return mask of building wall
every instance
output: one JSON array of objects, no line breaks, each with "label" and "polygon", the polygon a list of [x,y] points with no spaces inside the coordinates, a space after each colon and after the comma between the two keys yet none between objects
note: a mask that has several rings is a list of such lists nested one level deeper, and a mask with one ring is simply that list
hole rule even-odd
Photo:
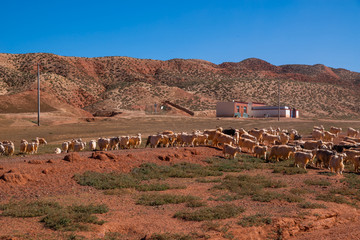
[{"label": "building wall", "polygon": [[233,102],[218,102],[216,105],[216,117],[234,117],[235,111],[235,103]]},{"label": "building wall", "polygon": [[240,115],[240,117],[244,117],[244,107],[246,107],[246,114],[248,114],[249,107],[248,104],[249,103],[235,102],[234,107],[234,114],[237,113],[241,114]]},{"label": "building wall", "polygon": [[[269,117],[278,117],[278,109],[258,110],[254,110],[253,108],[252,113],[252,115],[250,116],[255,117],[262,118],[266,116]],[[290,109],[280,109],[280,117],[283,117],[290,118]]]},{"label": "building wall", "polygon": [[[278,117],[278,108],[274,106],[265,106],[264,104],[258,103],[235,102],[218,102],[216,106],[216,117],[234,117],[237,112],[238,114],[237,107],[239,107],[239,113],[240,117],[244,117],[248,116],[249,117],[262,118],[266,116],[269,117]],[[285,106],[286,107],[281,107],[280,112],[280,117],[291,118],[292,116],[292,111],[295,110],[290,108]],[[299,118],[299,111],[295,109],[296,111],[296,118]],[[244,115],[244,106],[247,110],[247,115]],[[262,107],[258,109],[251,109],[254,107]]]}]

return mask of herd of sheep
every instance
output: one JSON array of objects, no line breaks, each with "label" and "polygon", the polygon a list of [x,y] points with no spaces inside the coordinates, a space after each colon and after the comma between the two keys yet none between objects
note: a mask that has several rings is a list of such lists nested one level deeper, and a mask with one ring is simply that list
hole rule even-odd
[{"label": "herd of sheep", "polygon": [[[222,150],[225,157],[234,158],[238,153],[245,152],[260,158],[279,161],[279,159],[285,160],[293,156],[297,167],[300,166],[305,169],[307,164],[315,161],[316,166],[329,168],[333,172],[342,174],[344,167],[344,162],[348,161],[354,165],[354,169],[357,173],[360,163],[360,136],[359,131],[352,128],[348,128],[347,133],[340,135],[342,128],[332,127],[327,132],[323,126],[314,126],[311,138],[305,141],[303,139],[295,129],[288,130],[279,128],[257,129],[255,128],[247,131],[243,128],[237,129],[224,129],[220,127],[216,129],[207,129],[201,132],[197,130],[190,133],[175,133],[172,131],[166,131],[153,135],[148,136],[145,147],[149,146],[153,148],[162,147],[177,147],[190,146],[190,147],[211,145]],[[101,137],[97,140],[90,140],[88,143],[89,150],[102,150],[100,151],[135,148],[139,148],[142,142],[141,133],[134,136],[123,136],[108,138]],[[68,152],[73,151],[78,152],[84,150],[87,146],[86,142],[81,139],[73,139],[62,143],[61,148],[56,148],[54,153]],[[23,139],[20,143],[20,153],[27,154],[32,154],[37,153],[38,147],[43,144],[47,144],[46,139],[38,137],[30,142]],[[13,142],[9,141],[0,142],[0,154],[12,155],[15,150]]]}]

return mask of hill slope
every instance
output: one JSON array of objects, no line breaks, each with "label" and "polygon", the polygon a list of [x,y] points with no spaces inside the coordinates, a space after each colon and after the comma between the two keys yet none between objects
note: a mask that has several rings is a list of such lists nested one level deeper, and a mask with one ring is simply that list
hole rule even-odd
[{"label": "hill slope", "polygon": [[277,100],[277,81],[281,82],[281,103],[300,109],[302,116],[315,117],[354,118],[360,115],[359,105],[360,99],[357,93],[360,88],[360,73],[350,71],[343,69],[333,69],[320,64],[312,65],[288,65],[276,66],[262,60],[253,58],[244,60],[240,62],[226,62],[218,65],[202,60],[188,59],[174,59],[166,61],[120,57],[83,58],[58,56],[53,54],[35,53],[30,54],[0,54],[0,94],[5,95],[18,93],[36,88],[36,63],[41,63],[42,91],[57,97],[58,99],[76,107],[82,108],[88,111],[129,109],[130,110],[144,110],[151,109],[154,104],[169,100],[193,111],[214,110],[217,101],[237,100],[263,102],[267,104],[275,104]]}]

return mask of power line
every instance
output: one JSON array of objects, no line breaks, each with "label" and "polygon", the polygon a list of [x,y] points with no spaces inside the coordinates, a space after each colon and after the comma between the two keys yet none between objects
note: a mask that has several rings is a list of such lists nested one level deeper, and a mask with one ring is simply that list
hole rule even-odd
[{"label": "power line", "polygon": [[38,62],[38,126],[40,126],[40,66]]},{"label": "power line", "polygon": [[280,80],[278,80],[278,121],[280,121]]}]

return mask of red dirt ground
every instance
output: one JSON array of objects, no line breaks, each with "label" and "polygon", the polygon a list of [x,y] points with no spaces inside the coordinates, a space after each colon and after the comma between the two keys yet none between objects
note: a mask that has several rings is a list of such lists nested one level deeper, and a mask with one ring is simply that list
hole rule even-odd
[{"label": "red dirt ground", "polygon": [[[74,174],[87,171],[110,172],[114,171],[127,172],[143,163],[149,162],[166,165],[185,161],[205,165],[204,159],[222,154],[218,149],[204,147],[196,148],[140,149],[122,150],[107,152],[83,152],[73,155],[67,160],[63,160],[66,154],[57,155],[53,154],[7,158],[0,159],[0,176],[4,176],[8,181],[0,180],[0,203],[28,199],[34,200],[38,199],[54,201],[64,205],[98,203],[106,203],[111,211],[98,217],[107,221],[103,226],[96,226],[89,232],[75,233],[91,239],[104,237],[108,232],[115,232],[123,234],[128,239],[139,239],[145,235],[149,236],[154,233],[183,233],[198,232],[206,234],[211,239],[226,239],[226,234],[219,231],[204,231],[202,227],[203,222],[187,222],[171,217],[175,212],[183,208],[178,204],[174,204],[151,207],[136,205],[134,197],[138,196],[135,190],[129,190],[119,195],[104,195],[102,191],[89,187],[79,185],[73,179]],[[244,228],[236,224],[237,218],[216,221],[221,225],[227,227],[235,239],[262,239],[269,238],[277,239],[281,238],[286,239],[359,239],[360,234],[358,210],[345,204],[326,203],[327,209],[315,209],[302,216],[294,208],[295,204],[276,200],[269,203],[254,202],[242,199],[235,202],[246,208],[246,215],[264,212],[274,216],[272,225],[258,227]],[[38,218],[23,219],[0,216],[0,239],[48,239],[65,238],[65,233],[59,233],[45,228]],[[319,176],[316,170],[309,170],[307,174],[301,174],[285,177],[281,174],[274,174],[268,169],[258,169],[245,172],[251,175],[261,174],[276,179],[282,180],[293,188],[304,188],[303,180],[325,178],[337,186],[341,186],[340,180],[343,176]],[[212,183],[204,183],[200,184],[191,179],[168,179],[167,183],[174,184],[180,183],[187,185],[186,189],[167,190],[168,193],[192,194],[206,200]],[[214,201],[208,201],[208,206],[219,205]],[[318,187],[319,192],[326,190]]]}]

